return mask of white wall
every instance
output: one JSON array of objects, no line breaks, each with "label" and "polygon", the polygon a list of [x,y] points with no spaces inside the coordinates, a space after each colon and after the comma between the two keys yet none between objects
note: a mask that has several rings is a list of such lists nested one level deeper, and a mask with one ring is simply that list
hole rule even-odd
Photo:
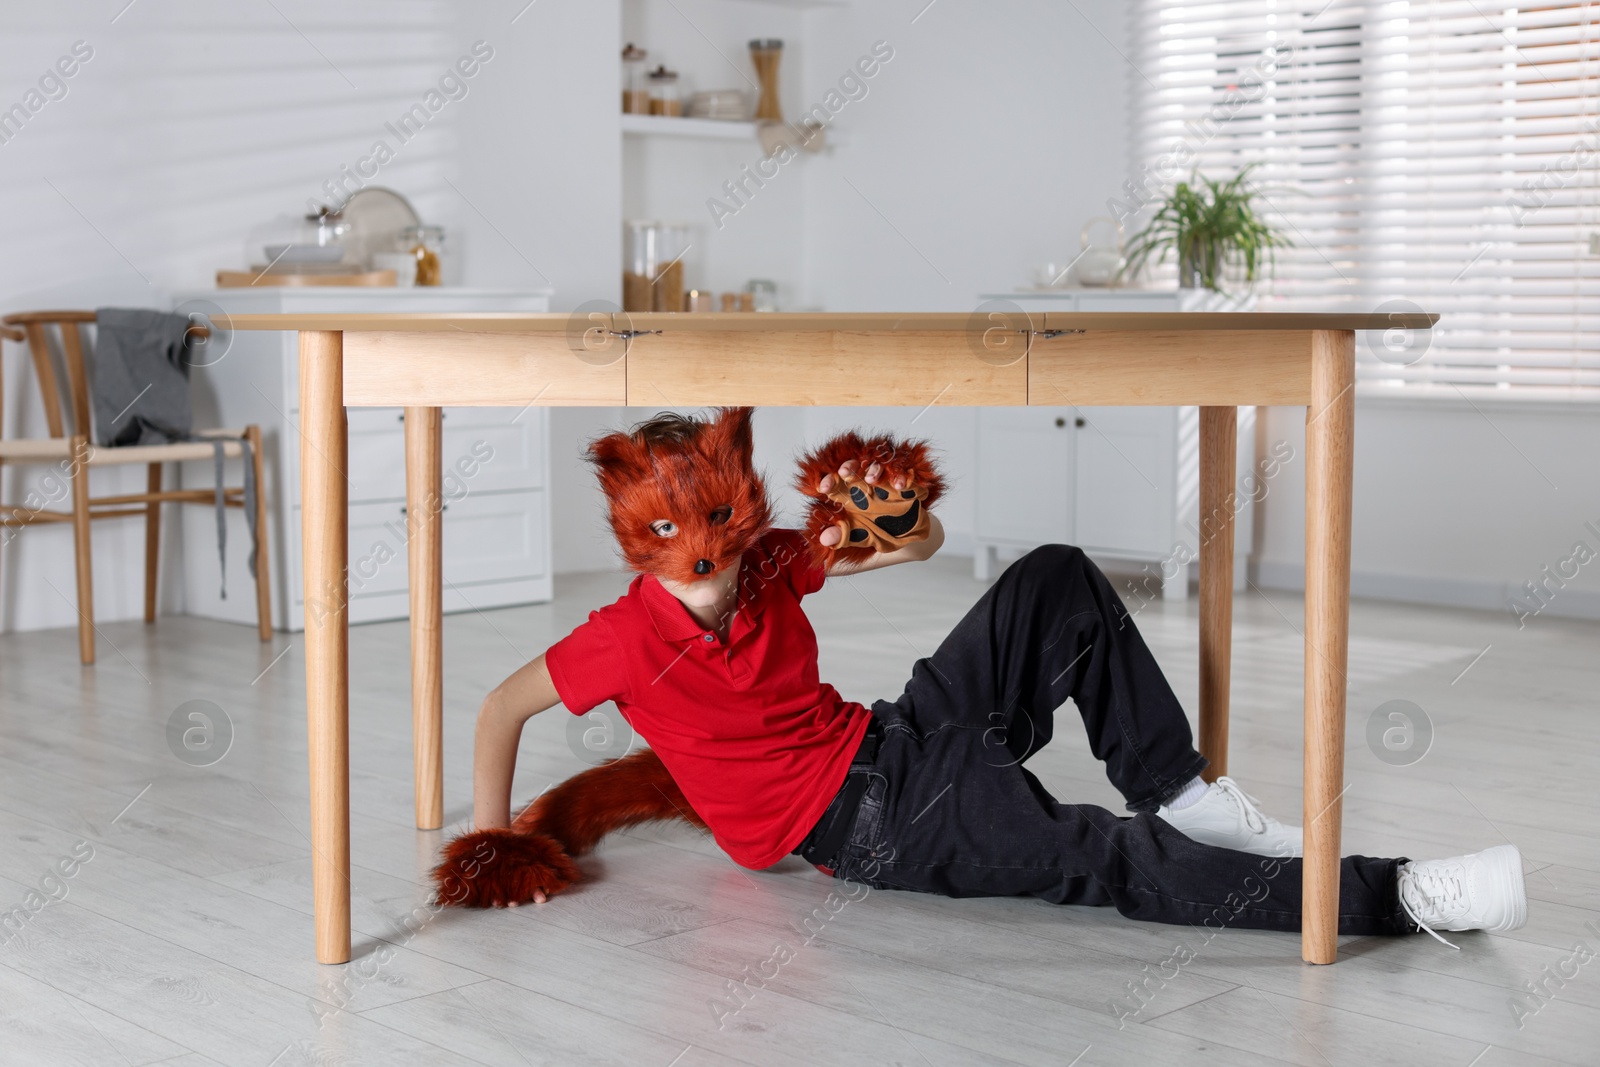
[{"label": "white wall", "polygon": [[[1580,541],[1600,557],[1600,421],[1592,411],[1530,403],[1361,401],[1357,401],[1352,564],[1352,591],[1359,596],[1480,608],[1504,613],[1509,627],[1519,625],[1508,601],[1526,598],[1525,582],[1543,582],[1546,565],[1558,570]],[[1256,567],[1262,585],[1300,589],[1304,580],[1304,411],[1273,407],[1266,421],[1269,439],[1290,441],[1298,458],[1274,482],[1262,508],[1266,514]],[[1600,560],[1565,569],[1574,579],[1553,584],[1538,617],[1570,616],[1600,619]]]},{"label": "white wall", "polygon": [[895,55],[869,83],[868,96],[845,106],[833,123],[842,143],[834,154],[800,161],[807,186],[806,218],[811,301],[833,311],[965,311],[976,307],[978,294],[1030,284],[1036,263],[1070,260],[1077,252],[1079,229],[1087,217],[1100,213],[1126,177],[1126,100],[1130,71],[1115,49],[1126,52],[1125,6],[1110,0],[1064,4],[1040,0],[1002,4],[935,3],[911,23],[921,5],[859,3],[812,14],[814,43],[807,55],[807,100],[815,103],[878,39],[890,43]]},{"label": "white wall", "polygon": [[[507,3],[457,5],[464,35],[496,42],[498,64],[484,70],[472,108],[462,110],[453,176],[465,209],[456,226],[468,237],[463,282],[483,286],[552,285],[552,310],[569,310],[591,299],[620,300],[621,143],[617,131],[620,4],[587,0],[516,0]],[[593,477],[579,458],[587,441],[615,423],[619,409],[552,408],[551,415],[552,556],[555,573],[611,568],[616,563]]]},{"label": "white wall", "polygon": [[[0,108],[22,100],[41,74],[81,39],[94,53],[66,83],[66,96],[46,102],[0,150],[0,201],[6,205],[5,253],[0,258],[0,310],[113,305],[167,307],[175,290],[209,287],[216,268],[245,266],[249,230],[322,194],[322,185],[387,139],[396,156],[372,181],[403,191],[427,220],[445,225],[466,285],[554,285],[558,310],[594,296],[616,296],[620,148],[614,127],[617,4],[554,0],[457,5],[438,0],[346,0],[334,6],[300,0],[226,5],[177,0],[130,5],[78,2],[35,4],[5,0],[0,5]],[[0,629],[74,625],[70,529],[43,525],[23,531],[0,551]],[[102,620],[137,617],[142,610],[142,523],[116,520],[94,526],[96,614]],[[415,138],[401,146],[384,126],[423,98],[453,62],[481,38],[496,52]],[[44,423],[24,348],[5,346],[4,423],[6,434],[42,434]],[[13,503],[41,484],[42,469],[0,471],[2,499]],[[91,486],[98,493],[142,485],[142,472],[97,470]],[[555,420],[557,440],[583,436],[583,416]],[[179,610],[177,585],[167,584],[162,610]],[[168,537],[167,574],[180,546]],[[557,464],[556,489],[574,479]]]}]

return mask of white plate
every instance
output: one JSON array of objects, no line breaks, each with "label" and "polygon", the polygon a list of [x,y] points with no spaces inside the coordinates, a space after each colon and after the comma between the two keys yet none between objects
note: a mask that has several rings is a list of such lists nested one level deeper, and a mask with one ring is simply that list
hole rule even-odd
[{"label": "white plate", "polygon": [[404,227],[419,225],[420,219],[409,201],[398,193],[383,187],[369,186],[360,190],[350,197],[340,213],[350,229],[343,240],[350,260],[367,266],[375,253],[399,251],[398,234]]}]

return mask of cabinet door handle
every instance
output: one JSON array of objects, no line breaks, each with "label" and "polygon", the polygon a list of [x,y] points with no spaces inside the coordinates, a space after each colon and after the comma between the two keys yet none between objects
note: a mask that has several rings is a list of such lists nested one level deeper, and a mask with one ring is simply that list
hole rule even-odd
[{"label": "cabinet door handle", "polygon": [[[402,411],[397,417],[397,421],[403,423],[405,420],[405,415]],[[441,412],[441,421],[447,417],[448,413],[446,412]]]},{"label": "cabinet door handle", "polygon": [[1086,420],[1080,416],[1075,419],[1075,427],[1082,428],[1086,426]]},{"label": "cabinet door handle", "polygon": [[1065,418],[1063,417],[1055,417],[1054,423],[1057,428],[1061,428],[1066,425]]},{"label": "cabinet door handle", "polygon": [[[402,515],[406,514],[408,509],[406,505],[400,505],[400,511]],[[439,509],[441,513],[447,511],[448,511],[449,504],[445,504]]]}]

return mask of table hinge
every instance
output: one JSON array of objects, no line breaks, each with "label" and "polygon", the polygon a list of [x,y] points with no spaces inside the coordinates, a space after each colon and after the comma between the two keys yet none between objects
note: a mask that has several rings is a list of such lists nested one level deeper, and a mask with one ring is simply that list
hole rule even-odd
[{"label": "table hinge", "polygon": [[1083,334],[1088,331],[1081,329],[1045,329],[1047,330],[1031,331],[1034,336],[1049,339],[1067,335]]},{"label": "table hinge", "polygon": [[665,331],[659,330],[628,330],[618,331],[609,329],[602,332],[610,336],[626,340],[645,335],[661,334]]}]

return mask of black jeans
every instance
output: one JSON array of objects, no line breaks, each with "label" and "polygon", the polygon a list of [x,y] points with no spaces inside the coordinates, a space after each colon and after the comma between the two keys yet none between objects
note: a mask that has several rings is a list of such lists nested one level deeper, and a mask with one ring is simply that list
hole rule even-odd
[{"label": "black jeans", "polygon": [[[1031,895],[1056,904],[1112,905],[1129,918],[1182,924],[1298,931],[1301,919],[1301,860],[1268,858],[1194,842],[1152,812],[1207,765],[1195,749],[1186,716],[1122,603],[1100,570],[1078,548],[1049,544],[1012,563],[931,656],[918,660],[900,698],[871,708],[886,730],[874,763],[850,771],[870,777],[846,842],[834,857],[809,857],[847,879],[873,886],[962,896]],[[1097,806],[1058,803],[1022,764],[1052,737],[1055,712],[1070,697],[1078,708],[1093,751],[1135,815],[1123,818]],[[1351,856],[1341,862],[1339,933],[1403,933],[1412,929],[1399,906],[1396,871],[1402,860]]]}]

